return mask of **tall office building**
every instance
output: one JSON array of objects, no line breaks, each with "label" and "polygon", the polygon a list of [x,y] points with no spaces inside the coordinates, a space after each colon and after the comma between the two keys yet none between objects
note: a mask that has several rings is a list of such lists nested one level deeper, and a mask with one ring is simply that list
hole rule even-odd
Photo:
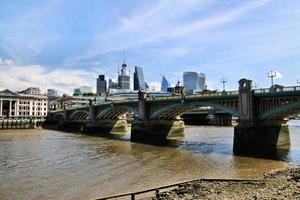
[{"label": "tall office building", "polygon": [[99,75],[99,77],[97,79],[97,93],[98,95],[102,95],[106,93],[107,89],[107,83],[105,79],[105,75]]},{"label": "tall office building", "polygon": [[168,92],[168,88],[170,87],[170,84],[165,77],[166,76],[163,76],[161,84],[161,91]]},{"label": "tall office building", "polygon": [[118,75],[118,83],[119,89],[130,89],[130,77],[127,73],[127,64],[126,66],[125,61],[122,65],[121,74]]},{"label": "tall office building", "polygon": [[81,95],[80,88],[74,88],[73,96],[74,95]]},{"label": "tall office building", "polygon": [[145,81],[145,86],[146,90],[150,90],[148,89],[150,88],[148,83]]},{"label": "tall office building", "polygon": [[134,79],[134,90],[146,90],[146,84],[144,78],[143,69],[140,67],[135,66]]},{"label": "tall office building", "polygon": [[86,86],[82,86],[79,88],[74,88],[74,95],[81,95],[91,93],[93,93],[93,88],[91,87]]},{"label": "tall office building", "polygon": [[82,94],[93,93],[93,88],[88,86],[81,86],[80,89],[80,93]]},{"label": "tall office building", "polygon": [[108,80],[108,85],[109,89],[118,89],[118,87],[119,87],[117,82],[115,82],[111,79]]},{"label": "tall office building", "polygon": [[193,94],[196,92],[200,92],[204,90],[205,88],[205,78],[206,80],[205,74],[191,71],[188,71],[183,73],[183,77],[184,89],[186,94]]}]

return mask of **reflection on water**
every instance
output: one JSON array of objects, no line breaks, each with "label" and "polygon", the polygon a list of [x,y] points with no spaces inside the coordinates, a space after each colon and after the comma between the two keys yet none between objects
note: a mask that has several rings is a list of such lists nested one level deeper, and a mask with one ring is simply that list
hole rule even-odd
[{"label": "reflection on water", "polygon": [[169,146],[150,145],[131,142],[129,134],[112,138],[97,137],[46,130],[13,130],[0,132],[0,199],[83,199],[129,191],[134,191],[185,180],[204,177],[209,178],[257,178],[267,171],[284,167],[290,163],[300,164],[300,122],[290,122],[290,146],[287,141],[289,135],[282,135],[280,148],[275,156],[258,158],[247,156],[237,156],[232,154],[233,128],[215,127],[186,127],[186,136],[183,140]]}]

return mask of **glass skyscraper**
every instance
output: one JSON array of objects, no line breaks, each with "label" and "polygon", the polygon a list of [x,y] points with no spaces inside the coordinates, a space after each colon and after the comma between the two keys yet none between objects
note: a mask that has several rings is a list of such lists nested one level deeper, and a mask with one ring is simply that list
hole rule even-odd
[{"label": "glass skyscraper", "polygon": [[168,88],[170,87],[170,84],[165,77],[166,76],[163,76],[161,84],[161,91],[168,92]]},{"label": "glass skyscraper", "polygon": [[99,75],[99,77],[97,79],[97,94],[102,95],[106,93],[107,83],[105,79],[105,75]]},{"label": "glass skyscraper", "polygon": [[204,90],[205,88],[205,81],[206,79],[205,74],[196,72],[188,71],[189,72],[184,72],[183,77],[184,89],[186,94],[193,94],[196,92],[200,92]]},{"label": "glass skyscraper", "polygon": [[122,65],[121,73],[118,77],[118,83],[119,89],[130,89],[130,77],[131,76],[127,75],[127,66],[124,62]]},{"label": "glass skyscraper", "polygon": [[146,86],[144,78],[143,69],[141,67],[135,66],[134,79],[134,90],[146,90]]}]

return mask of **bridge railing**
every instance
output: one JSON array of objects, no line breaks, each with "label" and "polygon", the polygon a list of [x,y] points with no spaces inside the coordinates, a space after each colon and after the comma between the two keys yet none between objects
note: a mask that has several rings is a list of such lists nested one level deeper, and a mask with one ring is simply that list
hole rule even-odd
[{"label": "bridge railing", "polygon": [[281,92],[285,92],[300,91],[300,86],[292,86],[288,87],[284,87],[270,88],[266,88],[256,89],[255,88],[254,93],[259,93],[257,94],[262,93]]},{"label": "bridge railing", "polygon": [[172,100],[185,98],[186,99],[196,98],[200,97],[217,96],[235,95],[238,95],[238,91],[225,91],[221,92],[215,92],[205,93],[201,93],[189,95],[179,95],[175,96],[159,97],[154,97],[146,98],[151,101],[152,100]]}]

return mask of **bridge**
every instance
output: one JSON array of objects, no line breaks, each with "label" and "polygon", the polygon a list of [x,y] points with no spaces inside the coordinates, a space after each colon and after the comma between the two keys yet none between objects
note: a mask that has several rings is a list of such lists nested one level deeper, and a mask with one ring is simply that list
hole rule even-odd
[{"label": "bridge", "polygon": [[125,131],[127,128],[127,122],[123,116],[129,113],[134,116],[131,125],[131,140],[161,139],[177,137],[184,135],[184,123],[179,116],[186,112],[196,109],[202,106],[209,106],[227,113],[238,118],[238,124],[234,129],[234,143],[233,148],[235,152],[250,151],[260,149],[275,150],[279,134],[285,122],[286,117],[300,112],[300,86],[278,88],[258,89],[252,89],[252,80],[242,79],[239,82],[239,91],[234,91],[211,93],[206,93],[191,95],[183,95],[179,96],[148,98],[145,92],[139,92],[139,96],[138,100],[134,100],[107,102],[100,104],[91,104],[85,107],[73,108],[49,112],[48,117],[48,123],[55,124],[62,128],[70,128],[77,129],[82,131],[104,133],[104,132]]}]

